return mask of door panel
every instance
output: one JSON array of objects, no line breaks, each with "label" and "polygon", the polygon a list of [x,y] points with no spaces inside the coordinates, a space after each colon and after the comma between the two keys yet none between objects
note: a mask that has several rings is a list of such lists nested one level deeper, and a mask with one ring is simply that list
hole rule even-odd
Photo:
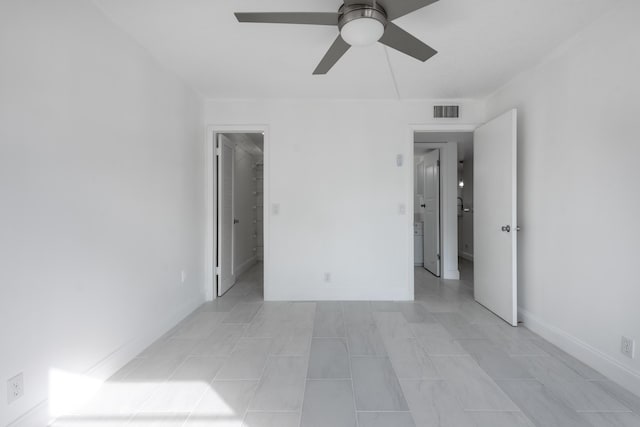
[{"label": "door panel", "polygon": [[222,296],[227,291],[235,284],[236,277],[233,268],[234,246],[234,176],[235,150],[233,144],[223,135],[218,135],[218,142],[218,237],[217,264],[219,268],[218,283],[218,296]]},{"label": "door panel", "polygon": [[424,209],[423,213],[424,225],[424,268],[440,278],[440,268],[440,169],[439,164],[440,154],[440,150],[434,150],[425,154],[424,159]]},{"label": "door panel", "polygon": [[474,134],[474,296],[476,300],[512,325],[517,327],[517,163],[517,111],[514,109],[494,119],[477,129]]}]

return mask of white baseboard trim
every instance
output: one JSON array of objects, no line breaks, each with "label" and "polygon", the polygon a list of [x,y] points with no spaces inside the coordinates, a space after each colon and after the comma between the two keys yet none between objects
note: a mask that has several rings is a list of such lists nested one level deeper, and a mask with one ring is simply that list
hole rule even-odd
[{"label": "white baseboard trim", "polygon": [[460,278],[460,274],[459,270],[455,269],[457,270],[451,270],[445,271],[443,275],[442,276],[443,279],[450,280],[459,280]]},{"label": "white baseboard trim", "polygon": [[524,322],[525,326],[545,339],[577,359],[586,364],[633,393],[640,396],[640,373],[629,368],[610,356],[563,330],[547,323],[525,309],[518,307],[520,321]]},{"label": "white baseboard trim", "polygon": [[48,426],[50,422],[49,413],[49,404],[48,400],[44,400],[32,408],[17,419],[7,425],[7,427],[39,427]]},{"label": "white baseboard trim", "polygon": [[474,259],[473,254],[472,254],[465,252],[460,252],[459,255],[462,258],[469,261],[473,262]]},{"label": "white baseboard trim", "polygon": [[236,267],[234,272],[236,277],[238,277],[248,270],[254,265],[257,263],[257,257],[253,256],[241,264],[237,267]]},{"label": "white baseboard trim", "polygon": [[[150,322],[153,326],[139,337],[133,339],[114,350],[83,373],[96,381],[104,382],[150,345],[165,334],[202,304],[205,299],[196,299],[185,304],[177,310],[174,315],[161,322]],[[54,421],[49,415],[49,400],[43,400],[18,418],[8,424],[7,427],[42,427],[47,426]]]}]

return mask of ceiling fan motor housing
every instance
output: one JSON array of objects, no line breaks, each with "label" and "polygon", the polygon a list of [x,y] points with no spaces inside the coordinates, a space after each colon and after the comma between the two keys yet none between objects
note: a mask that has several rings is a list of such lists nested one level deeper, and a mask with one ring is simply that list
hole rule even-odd
[{"label": "ceiling fan motor housing", "polygon": [[346,42],[352,45],[366,45],[378,41],[384,32],[388,21],[385,10],[380,5],[353,4],[342,6],[339,11],[340,14],[338,24],[339,29]]}]

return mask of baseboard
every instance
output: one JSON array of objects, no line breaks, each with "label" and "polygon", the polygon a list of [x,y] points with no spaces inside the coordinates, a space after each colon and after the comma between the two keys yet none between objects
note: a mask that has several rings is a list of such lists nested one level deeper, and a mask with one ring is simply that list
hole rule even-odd
[{"label": "baseboard", "polygon": [[444,272],[442,276],[443,279],[450,280],[459,280],[460,278],[460,274],[459,270],[455,269],[457,270],[449,270]]},{"label": "baseboard", "polygon": [[7,427],[43,427],[49,425],[50,421],[49,414],[49,408],[48,401],[44,400],[32,408],[17,419],[7,425]]},{"label": "baseboard", "polygon": [[591,367],[636,395],[640,396],[640,372],[637,372],[623,365],[615,359],[563,330],[545,322],[525,309],[518,307],[519,319],[524,322],[525,326],[545,339],[577,359]]},{"label": "baseboard", "polygon": [[[154,325],[141,336],[130,341],[117,348],[83,373],[91,378],[100,382],[104,382],[150,345],[165,334],[202,304],[204,300],[198,299],[190,301],[179,308],[173,316],[160,323],[150,322]],[[53,422],[49,414],[49,400],[43,400],[18,418],[8,424],[7,427],[44,427]]]},{"label": "baseboard", "polygon": [[258,262],[257,258],[258,257],[254,256],[244,262],[234,269],[235,276],[238,277],[248,270],[254,265]]},{"label": "baseboard", "polygon": [[471,262],[473,262],[474,259],[473,254],[472,254],[465,252],[460,252],[459,255],[462,258]]}]

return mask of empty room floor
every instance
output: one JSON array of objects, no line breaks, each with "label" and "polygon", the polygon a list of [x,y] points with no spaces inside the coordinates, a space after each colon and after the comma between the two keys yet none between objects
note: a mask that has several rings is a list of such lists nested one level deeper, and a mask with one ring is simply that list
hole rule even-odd
[{"label": "empty room floor", "polygon": [[407,426],[498,427],[640,426],[640,398],[634,396],[523,327],[512,328],[472,300],[471,263],[461,263],[462,281],[440,281],[421,268],[416,268],[416,302],[262,302],[262,265],[246,273],[223,298],[205,304],[107,381],[89,404],[75,414],[59,419],[54,426],[217,426],[275,427],[314,426],[403,427]]}]

